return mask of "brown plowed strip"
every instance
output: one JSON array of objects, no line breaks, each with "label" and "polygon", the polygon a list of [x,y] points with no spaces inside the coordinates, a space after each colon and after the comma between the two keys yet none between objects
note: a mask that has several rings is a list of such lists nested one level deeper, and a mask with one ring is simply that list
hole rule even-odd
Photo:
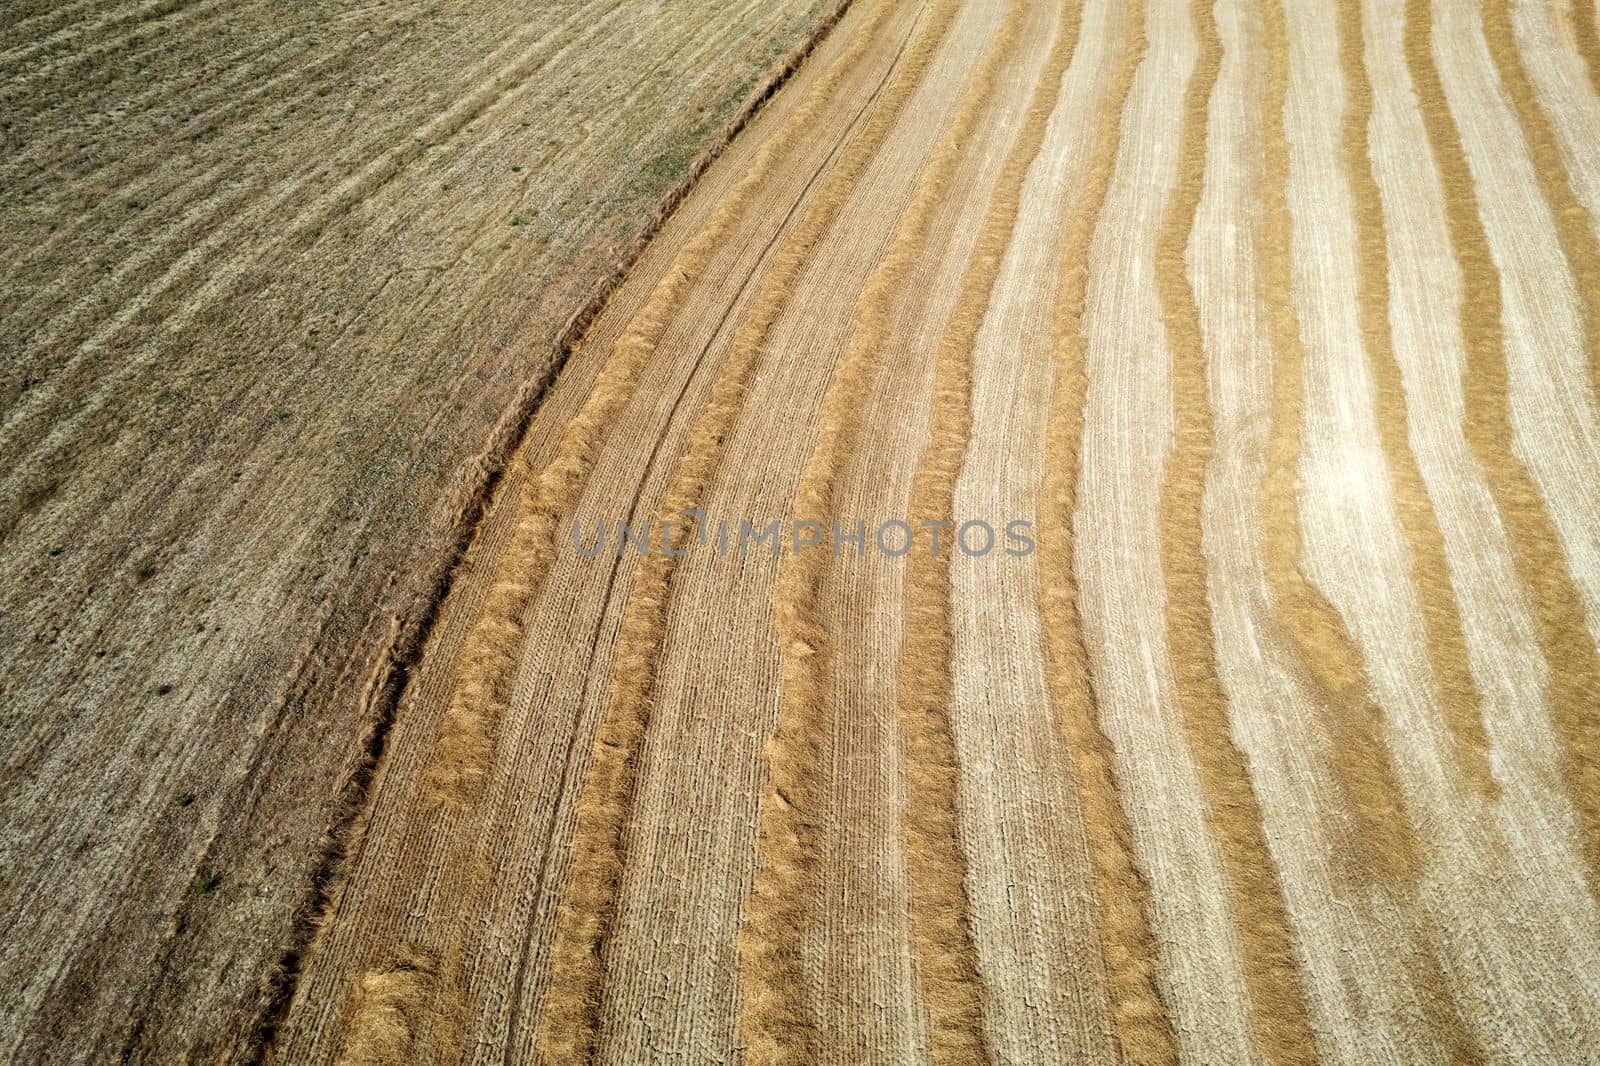
[{"label": "brown plowed strip", "polygon": [[[569,328],[634,257],[678,188],[838,0],[629,5],[616,0],[355,0],[337,5],[81,0],[28,25],[6,4],[0,49],[18,63],[0,88],[0,351],[0,659],[7,868],[0,966],[9,995],[0,1059],[118,1055],[167,1062],[249,1055],[278,1022],[351,819],[391,732],[395,702],[507,454],[568,347]],[[167,17],[128,22],[136,7]]]}]

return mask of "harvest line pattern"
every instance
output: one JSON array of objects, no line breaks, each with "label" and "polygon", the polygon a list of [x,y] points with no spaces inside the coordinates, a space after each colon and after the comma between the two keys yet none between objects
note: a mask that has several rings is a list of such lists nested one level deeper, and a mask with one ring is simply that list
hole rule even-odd
[{"label": "harvest line pattern", "polygon": [[[367,830],[278,1041],[285,1061],[383,1061],[442,1047],[469,1059],[1036,1062],[1588,1060],[1600,1054],[1600,807],[1600,542],[1584,532],[1585,478],[1600,469],[1595,310],[1600,231],[1588,179],[1600,117],[1591,9],[1490,0],[1139,0],[862,0],[667,225],[600,318],[533,420],[384,757]],[[1017,564],[916,551],[901,559],[832,554],[584,556],[564,533],[604,515],[759,514],[850,524],[882,505],[924,521],[986,508],[1034,520],[1039,550]],[[496,881],[496,847],[507,870],[538,867],[530,892]],[[458,892],[468,917],[438,920],[430,892]]]}]

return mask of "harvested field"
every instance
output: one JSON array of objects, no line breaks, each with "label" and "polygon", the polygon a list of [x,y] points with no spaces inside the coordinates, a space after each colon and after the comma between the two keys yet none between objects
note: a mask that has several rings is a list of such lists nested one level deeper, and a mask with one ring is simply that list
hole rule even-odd
[{"label": "harvested field", "polygon": [[[468,117],[440,178],[426,149],[370,188],[359,175],[300,225],[238,222],[295,271],[247,298],[215,263],[184,303],[159,287],[119,312],[145,339],[121,352],[86,285],[118,292],[121,251],[100,267],[51,250],[60,203],[17,214],[15,258],[41,271],[6,307],[56,300],[91,327],[15,321],[49,334],[8,402],[4,440],[24,441],[5,579],[28,627],[7,670],[6,877],[8,1054],[261,1056],[276,1062],[1596,1062],[1600,1057],[1600,59],[1594,0],[857,0],[684,197],[583,335],[547,394],[536,392],[578,289],[551,280],[537,243],[404,288],[398,266],[334,335],[388,337],[341,360],[284,352],[289,298],[318,302],[415,250],[398,235],[320,250],[350,217],[491,229],[477,152],[519,159]],[[260,344],[281,369],[330,368],[294,390],[310,419],[359,414],[373,433],[416,404],[413,463],[349,505],[363,522],[319,600],[273,569],[325,563],[333,539],[270,501],[331,482],[303,467],[344,449],[265,425],[280,378],[254,371],[216,445],[179,444],[137,476],[138,419],[81,400],[176,388],[163,337],[193,328]],[[749,90],[730,75],[701,119],[685,81],[767,69],[828,16],[821,6],[779,15],[758,6],[649,29],[594,13],[571,25],[601,70],[623,25],[677,96],[638,92],[591,112],[594,135],[628,147],[671,114],[709,143]],[[427,564],[450,552],[414,529],[441,490],[451,447],[481,446],[496,403],[511,405],[485,455],[509,454],[486,506],[450,510],[473,540],[453,574]],[[80,5],[83,30],[50,9],[9,15],[11,51],[99,68],[50,36],[139,35],[207,7]],[[572,206],[562,277],[600,278],[596,233],[641,223],[642,192],[601,219]],[[76,523],[141,567],[121,583],[48,546]],[[292,672],[258,655],[266,621],[310,647]],[[129,557],[164,541],[129,519],[191,522],[189,549]],[[174,638],[170,617],[227,618],[234,637]],[[140,634],[121,666],[88,663],[104,631]],[[170,796],[205,780],[204,818],[180,826]],[[449,584],[436,611],[400,616],[399,604]],[[96,449],[63,450],[81,409]],[[229,570],[244,529],[261,570]],[[157,254],[158,232],[132,232],[126,255]],[[449,361],[470,334],[477,379]],[[571,116],[530,118],[549,137]]]},{"label": "harvested field", "polygon": [[172,1060],[248,1054],[279,992],[272,972],[295,953],[328,874],[322,834],[347,822],[407,663],[497,471],[561,356],[568,324],[597,301],[695,169],[834,11],[836,0],[669,4],[328,0],[291,4],[205,0],[14,2],[0,9],[0,761],[0,1060]]}]

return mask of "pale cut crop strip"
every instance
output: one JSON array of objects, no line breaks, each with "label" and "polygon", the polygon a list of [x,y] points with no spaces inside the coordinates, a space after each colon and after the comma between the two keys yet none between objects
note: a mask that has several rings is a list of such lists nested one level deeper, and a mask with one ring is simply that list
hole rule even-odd
[{"label": "pale cut crop strip", "polygon": [[1366,49],[1360,0],[1338,5],[1337,34],[1341,76],[1346,91],[1341,135],[1344,172],[1350,188],[1356,240],[1358,322],[1374,399],[1374,413],[1398,523],[1410,553],[1410,584],[1417,589],[1428,661],[1431,665],[1437,703],[1455,749],[1445,754],[1474,790],[1493,801],[1499,789],[1491,774],[1481,696],[1468,656],[1456,596],[1435,509],[1415,459],[1415,420],[1408,404],[1392,345],[1388,279],[1391,274],[1379,193],[1369,160],[1373,100],[1363,58]]},{"label": "pale cut crop strip", "polygon": [[[1594,1010],[1593,998],[1571,976],[1594,967],[1596,906],[1584,886],[1582,855],[1568,833],[1574,797],[1558,786],[1564,761],[1541,693],[1548,675],[1506,532],[1522,523],[1490,493],[1523,478],[1501,478],[1511,456],[1509,426],[1492,444],[1484,429],[1505,411],[1504,390],[1476,392],[1501,366],[1493,290],[1478,307],[1463,301],[1462,275],[1478,286],[1493,283],[1484,258],[1447,254],[1456,235],[1459,249],[1482,248],[1471,222],[1472,195],[1444,198],[1440,175],[1465,170],[1443,109],[1430,115],[1395,106],[1411,65],[1419,74],[1424,100],[1442,101],[1434,70],[1421,66],[1420,34],[1407,40],[1417,64],[1402,57],[1401,35],[1423,24],[1408,22],[1400,3],[1368,4],[1366,18],[1374,92],[1378,99],[1371,165],[1381,190],[1392,265],[1394,352],[1402,361],[1408,397],[1423,419],[1415,445],[1447,539],[1462,616],[1473,621],[1472,650],[1490,716],[1493,760],[1505,785],[1495,796],[1475,798],[1434,785],[1417,789],[1451,829],[1438,835],[1441,857],[1426,895],[1465,1016],[1505,1053],[1574,1056],[1566,1028]],[[1446,464],[1459,468],[1452,478],[1437,468]],[[1583,637],[1581,618],[1571,630]]]},{"label": "pale cut crop strip", "polygon": [[[1307,437],[1314,537],[1308,541],[1314,573],[1340,610],[1364,655],[1407,811],[1414,824],[1432,826],[1418,871],[1414,912],[1428,952],[1418,962],[1439,977],[1427,980],[1461,1019],[1460,1033],[1492,1054],[1495,1040],[1545,1053],[1556,1027],[1533,1011],[1513,1006],[1529,998],[1535,970],[1511,962],[1524,955],[1561,967],[1538,943],[1544,939],[1541,901],[1515,890],[1516,878],[1496,869],[1497,844],[1488,824],[1459,815],[1473,800],[1471,783],[1454,767],[1446,698],[1431,682],[1423,596],[1451,594],[1447,575],[1442,588],[1424,589],[1406,572],[1407,534],[1391,494],[1371,490],[1394,465],[1374,424],[1375,354],[1360,335],[1360,309],[1367,284],[1382,284],[1376,273],[1361,266],[1360,217],[1364,211],[1374,227],[1383,221],[1369,183],[1353,180],[1350,156],[1343,167],[1325,165],[1340,149],[1337,100],[1352,108],[1365,83],[1364,68],[1352,63],[1359,80],[1346,80],[1334,45],[1340,34],[1325,8],[1296,4],[1290,23],[1305,86],[1315,85],[1322,107],[1300,109],[1294,129],[1304,147],[1295,164],[1304,168],[1291,186],[1292,209],[1309,237],[1295,255],[1307,291],[1328,293],[1327,299],[1304,305],[1310,373],[1317,385],[1307,397]],[[1525,928],[1508,936],[1511,914],[1524,915]],[[1359,24],[1349,27],[1353,44],[1364,39]],[[1392,424],[1402,424],[1401,412],[1391,412]]]},{"label": "pale cut crop strip", "polygon": [[[1160,495],[1162,471],[1172,434],[1170,356],[1156,283],[1159,233],[1177,182],[1184,93],[1197,63],[1198,43],[1186,4],[1151,3],[1147,24],[1148,48],[1124,110],[1113,178],[1091,247],[1084,327],[1086,376],[1081,482],[1073,525],[1091,674],[1104,729],[1114,748],[1119,782],[1129,808],[1135,851],[1152,888],[1152,923],[1160,942],[1163,985],[1183,1057],[1253,1062],[1260,1053],[1251,1048],[1248,995],[1219,839],[1206,829],[1204,788],[1177,701],[1162,603],[1168,595],[1161,567]],[[1177,905],[1177,885],[1197,886],[1192,904]]]}]

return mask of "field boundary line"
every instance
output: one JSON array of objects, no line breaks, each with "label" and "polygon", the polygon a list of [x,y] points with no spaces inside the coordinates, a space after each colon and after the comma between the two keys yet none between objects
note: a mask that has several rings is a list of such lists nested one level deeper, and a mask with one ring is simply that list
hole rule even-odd
[{"label": "field boundary line", "polygon": [[[555,559],[555,526],[578,498],[609,435],[610,425],[633,397],[639,379],[687,292],[746,209],[749,194],[767,174],[777,150],[776,140],[761,145],[746,172],[721,197],[703,226],[677,250],[670,266],[655,283],[647,300],[611,347],[581,408],[563,425],[552,456],[525,487],[510,547],[501,557],[488,597],[455,667],[456,688],[441,727],[429,790],[438,801],[461,804],[473,798],[492,754],[490,734],[496,730],[507,699],[512,648],[522,637],[523,614]],[[784,129],[810,121],[815,109],[802,104]],[[876,26],[889,8],[887,0],[874,14]]]}]

